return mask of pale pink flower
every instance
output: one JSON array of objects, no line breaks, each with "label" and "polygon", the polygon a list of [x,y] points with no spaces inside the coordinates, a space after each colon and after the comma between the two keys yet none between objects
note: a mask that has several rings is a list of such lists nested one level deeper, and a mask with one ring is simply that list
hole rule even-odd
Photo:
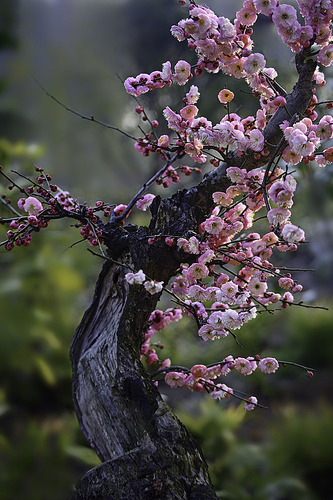
[{"label": "pale pink flower", "polygon": [[181,298],[183,298],[187,295],[189,288],[189,284],[187,280],[183,276],[179,276],[177,277],[176,277],[171,286],[172,291]]},{"label": "pale pink flower", "polygon": [[146,281],[144,284],[145,289],[151,294],[153,295],[154,294],[159,293],[162,291],[164,282],[158,282],[154,280],[150,280],[152,281]]},{"label": "pale pink flower", "polygon": [[131,272],[126,274],[125,276],[125,280],[130,284],[143,284],[146,278],[144,272],[141,270],[140,269],[137,273],[133,273]]},{"label": "pale pink flower", "polygon": [[214,203],[219,204],[225,207],[230,205],[232,202],[232,198],[228,197],[226,193],[220,192],[216,192],[212,195]]},{"label": "pale pink flower", "polygon": [[158,140],[158,147],[167,148],[169,144],[169,136],[165,134],[161,136],[160,136]]},{"label": "pale pink flower", "polygon": [[243,375],[247,376],[251,374],[252,374],[256,367],[256,365],[254,366],[252,362],[248,359],[241,357],[239,357],[234,360],[234,367],[237,371]]},{"label": "pale pink flower", "polygon": [[205,221],[202,225],[206,232],[210,234],[218,234],[221,232],[225,225],[223,221],[220,217],[211,217]]},{"label": "pale pink flower", "polygon": [[275,226],[284,222],[290,217],[291,213],[288,209],[282,208],[275,208],[270,210],[267,214],[267,216],[268,220],[271,225]]},{"label": "pale pink flower", "polygon": [[257,404],[257,398],[254,396],[252,396],[248,398],[244,405],[244,408],[246,411],[250,411],[254,410],[254,409]]},{"label": "pale pink flower", "polygon": [[221,399],[229,397],[233,394],[233,389],[224,384],[217,384],[212,392],[210,392],[210,396],[214,399]]},{"label": "pale pink flower", "polygon": [[231,181],[234,183],[240,184],[244,182],[246,177],[246,169],[241,169],[237,167],[230,167],[226,169],[227,176],[231,179]]},{"label": "pale pink flower", "polygon": [[197,364],[199,365],[195,365],[190,369],[191,373],[194,377],[199,378],[204,377],[205,374],[207,370],[207,368],[205,365]]},{"label": "pale pink flower", "polygon": [[213,365],[215,366],[208,367],[204,375],[204,378],[207,379],[211,380],[215,379],[221,375],[221,365]]},{"label": "pale pink flower", "polygon": [[203,325],[198,331],[198,334],[204,341],[213,340],[217,339],[219,335],[218,336],[219,331],[218,333],[211,325],[205,324],[207,325]]},{"label": "pale pink flower", "polygon": [[172,81],[176,83],[181,86],[186,84],[190,77],[191,73],[191,65],[187,62],[183,60],[181,60],[176,63],[174,70],[174,74],[172,76]]},{"label": "pale pink flower", "polygon": [[278,28],[282,27],[287,28],[292,25],[296,23],[297,23],[297,14],[295,8],[289,5],[285,4],[280,4],[279,6],[275,8],[273,12],[272,19],[274,23]]},{"label": "pale pink flower", "polygon": [[165,381],[170,387],[175,388],[182,387],[184,384],[184,380],[186,379],[186,375],[184,373],[180,372],[170,372],[165,375]]},{"label": "pale pink flower", "polygon": [[237,22],[244,26],[250,26],[254,24],[257,18],[257,14],[255,10],[249,6],[250,7],[244,7],[239,11],[236,14]]},{"label": "pale pink flower", "polygon": [[294,282],[291,278],[285,277],[281,277],[278,281],[279,286],[284,289],[289,290],[294,287]]},{"label": "pale pink flower", "polygon": [[198,109],[195,105],[188,105],[186,106],[180,110],[180,114],[184,120],[191,120],[197,115],[199,110]]},{"label": "pale pink flower", "polygon": [[26,197],[23,207],[24,211],[29,213],[29,215],[38,215],[43,209],[43,207],[40,201],[34,197],[28,197],[27,199]]},{"label": "pale pink flower", "polygon": [[258,364],[258,367],[261,372],[268,374],[273,373],[279,368],[279,364],[277,360],[276,359],[271,357],[267,357],[260,360]]},{"label": "pale pink flower", "polygon": [[222,89],[218,94],[218,100],[223,104],[225,104],[231,102],[234,98],[234,93],[231,91],[227,89]]},{"label": "pale pink flower", "polygon": [[205,278],[209,273],[209,269],[203,264],[198,263],[194,263],[188,268],[187,273],[190,277],[196,280],[199,279]]},{"label": "pale pink flower", "polygon": [[333,60],[333,44],[329,44],[322,48],[319,53],[317,58],[319,63],[326,67],[330,66]]},{"label": "pale pink flower", "polygon": [[188,93],[186,93],[186,100],[188,104],[197,104],[195,103],[199,100],[200,94],[198,87],[192,84]]},{"label": "pale pink flower", "polygon": [[248,285],[248,289],[251,294],[255,296],[259,296],[266,292],[267,288],[267,283],[262,281],[256,276],[252,278],[251,279]]},{"label": "pale pink flower", "polygon": [[192,299],[203,302],[203,301],[207,300],[207,292],[205,289],[198,285],[192,285],[191,287],[190,285],[188,292],[188,296]]},{"label": "pale pink flower", "polygon": [[164,81],[170,81],[172,78],[172,72],[171,63],[170,61],[166,61],[166,62],[162,64],[162,69],[161,76]]},{"label": "pale pink flower", "polygon": [[254,53],[249,56],[245,59],[244,66],[243,65],[244,70],[248,75],[252,75],[256,73],[258,73],[265,68],[266,63],[265,59],[263,55],[259,53]]},{"label": "pale pink flower", "polygon": [[258,152],[261,151],[264,147],[264,137],[261,131],[257,129],[254,129],[250,131],[249,136],[249,141],[248,146],[253,150]]},{"label": "pale pink flower", "polygon": [[285,241],[289,243],[297,243],[303,240],[304,240],[305,236],[304,231],[300,228],[299,227],[292,224],[285,224],[282,230],[282,235]]},{"label": "pale pink flower", "polygon": [[136,202],[136,205],[139,210],[146,211],[147,209],[152,203],[155,197],[155,195],[151,194],[147,193],[149,194],[144,195],[144,197],[140,199]]},{"label": "pale pink flower", "polygon": [[226,301],[234,298],[236,294],[238,291],[238,286],[234,283],[231,281],[229,281],[225,283],[220,287],[221,294],[219,296],[219,300],[222,301]]},{"label": "pale pink flower", "polygon": [[276,7],[277,3],[277,0],[253,0],[254,5],[258,12],[260,12],[266,16],[270,16],[273,12],[273,11]]}]

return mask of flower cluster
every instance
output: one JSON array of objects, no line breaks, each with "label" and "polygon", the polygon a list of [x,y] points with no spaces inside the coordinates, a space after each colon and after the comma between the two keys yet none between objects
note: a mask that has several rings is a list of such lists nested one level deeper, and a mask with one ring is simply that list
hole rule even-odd
[{"label": "flower cluster", "polygon": [[[48,174],[45,174],[41,168],[35,167],[38,174],[36,181],[31,181],[32,184],[23,189],[13,181],[11,189],[15,188],[19,190],[24,196],[18,199],[17,206],[21,213],[13,207],[10,199],[3,195],[3,198],[15,216],[8,218],[1,218],[0,223],[3,224],[9,223],[10,228],[7,232],[7,240],[2,242],[6,250],[10,251],[16,246],[30,246],[33,233],[48,227],[50,220],[54,219],[67,218],[74,219],[84,241],[85,240],[91,245],[95,247],[103,243],[103,233],[98,224],[98,219],[95,213],[102,211],[105,217],[109,217],[111,212],[111,207],[98,200],[95,207],[87,207],[81,204],[68,193],[70,192],[61,190],[58,186],[50,183],[52,177]],[[0,174],[3,174],[7,180],[11,180],[5,173],[4,175],[1,167]]]},{"label": "flower cluster", "polygon": [[204,391],[208,392],[213,399],[224,399],[234,395],[240,399],[245,399],[244,409],[250,411],[254,409],[257,404],[257,399],[253,396],[246,398],[239,396],[235,390],[223,383],[217,383],[216,379],[227,376],[233,370],[243,375],[247,376],[254,372],[257,368],[263,373],[269,374],[275,372],[279,367],[279,362],[274,358],[269,357],[260,359],[260,356],[244,358],[240,357],[234,359],[232,356],[228,356],[222,361],[208,367],[202,364],[193,366],[190,370],[186,372],[179,369],[175,372],[172,367],[166,370],[165,381],[171,388],[183,388],[192,391],[200,392]]}]

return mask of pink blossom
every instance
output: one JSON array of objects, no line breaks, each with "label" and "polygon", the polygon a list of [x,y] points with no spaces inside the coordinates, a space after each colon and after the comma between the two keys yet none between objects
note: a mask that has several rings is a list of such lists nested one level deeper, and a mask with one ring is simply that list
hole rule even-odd
[{"label": "pink blossom", "polygon": [[203,264],[198,263],[194,263],[188,268],[187,273],[191,278],[196,279],[194,280],[201,279],[207,277],[209,273],[209,269]]},{"label": "pink blossom", "polygon": [[171,286],[172,291],[181,298],[184,298],[187,294],[189,290],[189,284],[187,280],[183,276],[179,276],[177,277],[176,277]]},{"label": "pink blossom", "polygon": [[233,393],[233,389],[224,384],[217,384],[212,392],[210,392],[210,396],[214,399],[220,399],[230,397]]},{"label": "pink blossom", "polygon": [[259,53],[254,53],[249,56],[245,59],[244,66],[244,70],[248,75],[252,75],[256,73],[258,73],[265,68],[266,63],[265,59],[263,55]]},{"label": "pink blossom", "polygon": [[244,26],[250,26],[254,24],[257,18],[257,15],[255,10],[249,6],[250,7],[244,7],[239,11],[236,14],[236,18],[239,24],[243,25]]},{"label": "pink blossom", "polygon": [[266,292],[267,288],[267,283],[265,282],[259,281],[261,280],[257,277],[253,277],[250,281],[248,285],[248,289],[252,295],[256,296],[256,297],[261,295]]},{"label": "pink blossom", "polygon": [[214,203],[219,204],[220,204],[225,207],[230,205],[232,202],[232,198],[229,197],[225,194],[227,193],[220,192],[216,192],[212,194]]},{"label": "pink blossom", "polygon": [[288,209],[282,208],[275,208],[270,210],[267,214],[267,216],[268,220],[271,225],[275,226],[284,222],[290,217],[291,213]]},{"label": "pink blossom", "polygon": [[199,378],[204,377],[207,370],[207,368],[205,365],[197,364],[199,365],[195,365],[190,369],[191,373],[194,377]]},{"label": "pink blossom", "polygon": [[152,281],[146,281],[144,284],[145,289],[151,294],[153,295],[154,294],[159,293],[162,291],[164,282],[158,282],[154,280],[150,280]]},{"label": "pink blossom", "polygon": [[210,234],[218,234],[221,232],[225,225],[223,221],[220,217],[211,217],[205,221],[202,225],[205,230],[206,231]]},{"label": "pink blossom", "polygon": [[234,360],[234,367],[237,371],[243,375],[247,376],[251,374],[252,374],[256,367],[256,363],[255,365],[248,359],[241,357],[239,357]]},{"label": "pink blossom", "polygon": [[199,100],[200,94],[198,87],[192,84],[188,93],[186,93],[186,102],[189,104],[197,104],[195,103]]},{"label": "pink blossom", "polygon": [[277,3],[277,0],[253,0],[254,5],[258,12],[260,12],[266,16],[270,16],[273,12],[273,11],[276,7]]},{"label": "pink blossom", "polygon": [[254,409],[257,404],[257,398],[254,396],[252,396],[248,398],[244,405],[244,408],[246,411],[250,411],[254,410]]},{"label": "pink blossom", "polygon": [[29,213],[29,215],[33,215],[35,216],[39,214],[43,209],[43,207],[40,201],[34,197],[28,197],[27,199],[26,197],[23,207],[24,211]]},{"label": "pink blossom", "polygon": [[133,273],[131,272],[126,274],[125,276],[125,280],[130,284],[143,284],[146,278],[144,272],[141,270],[140,269],[137,273]]},{"label": "pink blossom", "polygon": [[227,89],[222,89],[218,94],[218,100],[223,104],[225,104],[231,102],[234,98],[234,93],[231,91]]},{"label": "pink blossom", "polygon": [[259,361],[258,366],[259,370],[264,373],[268,374],[273,373],[279,368],[279,364],[277,360],[276,359],[271,357],[266,357],[268,358],[263,358]]},{"label": "pink blossom", "polygon": [[305,236],[304,231],[300,228],[292,224],[285,224],[282,230],[282,235],[285,240],[289,243],[297,243],[303,240],[304,240]]},{"label": "pink blossom", "polygon": [[207,368],[206,372],[204,374],[204,378],[207,379],[211,380],[216,378],[220,376],[221,374],[221,365],[218,364]]},{"label": "pink blossom", "polygon": [[151,205],[155,197],[155,195],[147,193],[143,198],[139,199],[136,203],[136,205],[139,210],[146,211],[149,206]]},{"label": "pink blossom", "polygon": [[252,150],[257,151],[261,151],[264,147],[264,139],[265,141],[263,134],[258,129],[254,129],[250,131],[249,136],[249,141],[248,145]]},{"label": "pink blossom", "polygon": [[173,75],[172,76],[172,81],[176,83],[181,86],[186,84],[190,77],[191,73],[191,65],[187,62],[183,60],[179,60],[175,66]]},{"label": "pink blossom", "polygon": [[318,60],[322,65],[326,67],[330,66],[333,60],[333,44],[328,44],[330,45],[327,45],[321,49],[318,55]]},{"label": "pink blossom", "polygon": [[165,134],[161,136],[160,136],[158,140],[158,147],[165,148],[167,148],[169,144],[169,136]]},{"label": "pink blossom", "polygon": [[195,105],[188,105],[186,106],[180,110],[180,115],[186,120],[191,120],[197,115],[199,110],[198,109]]},{"label": "pink blossom", "polygon": [[241,169],[237,167],[230,167],[226,169],[227,175],[231,180],[233,183],[237,183],[240,184],[244,182],[246,177],[246,169]]},{"label": "pink blossom", "polygon": [[273,12],[272,19],[274,23],[279,29],[280,27],[287,28],[297,22],[297,14],[295,8],[289,5],[285,4],[281,4],[275,8]]},{"label": "pink blossom", "polygon": [[165,376],[165,380],[166,384],[173,388],[175,388],[182,387],[186,378],[185,374],[181,372],[168,372]]}]

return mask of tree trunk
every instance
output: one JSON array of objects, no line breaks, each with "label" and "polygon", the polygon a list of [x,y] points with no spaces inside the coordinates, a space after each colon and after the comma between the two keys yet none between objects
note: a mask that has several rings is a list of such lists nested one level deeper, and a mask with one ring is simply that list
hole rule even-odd
[{"label": "tree trunk", "polygon": [[[78,328],[71,347],[71,357],[73,369],[73,394],[74,404],[82,432],[103,463],[86,474],[76,487],[71,500],[92,499],[194,499],[217,499],[209,478],[206,463],[199,447],[162,399],[158,390],[140,362],[140,348],[149,316],[156,306],[158,296],[149,294],[141,285],[129,286],[124,278],[126,268],[108,260],[104,265],[97,283],[94,299]],[[210,213],[213,192],[225,190],[229,183],[224,173],[226,167],[242,162],[243,168],[251,169],[262,166],[265,160],[256,161],[250,153],[245,160],[231,154],[228,162],[206,176],[197,187],[179,192],[169,199],[156,198],[151,208],[152,220],[149,228],[138,228],[129,225],[123,228],[110,224],[106,229],[106,242],[110,257],[137,270],[142,269],[149,277],[167,283],[174,274],[182,261],[190,262],[191,257],[165,245],[164,238],[151,246],[147,243],[148,235],[174,235],[188,237]],[[279,124],[295,114],[303,115],[312,98],[312,76],[316,65],[310,60],[306,61],[305,52],[296,56],[299,81],[287,98],[287,110],[281,107],[267,125],[264,134],[273,152],[282,135]]]}]

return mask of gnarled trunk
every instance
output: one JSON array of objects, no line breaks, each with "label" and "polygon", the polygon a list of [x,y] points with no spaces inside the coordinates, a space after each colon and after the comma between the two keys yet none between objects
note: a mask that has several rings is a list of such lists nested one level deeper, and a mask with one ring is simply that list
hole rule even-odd
[{"label": "gnarled trunk", "polygon": [[[129,286],[124,278],[126,270],[108,259],[101,270],[92,304],[85,314],[72,343],[71,354],[73,369],[73,399],[80,425],[85,436],[104,464],[91,470],[83,477],[72,496],[72,500],[91,499],[199,499],[216,499],[208,474],[206,464],[199,447],[162,399],[156,387],[140,362],[140,348],[149,316],[156,306],[158,296],[149,294],[141,285]],[[263,165],[268,159],[255,160],[251,153],[241,159],[234,154],[228,158],[228,162],[207,175],[197,187],[179,192],[167,200],[156,198],[151,208],[152,220],[149,228],[119,227],[111,224],[105,228],[105,240],[112,258],[137,270],[141,269],[152,278],[167,283],[175,273],[181,261],[190,262],[191,256],[177,252],[162,241],[147,245],[148,235],[172,235],[188,237],[210,213],[213,192],[225,190],[229,182],[224,173],[226,166],[241,164],[249,170]],[[286,108],[280,108],[265,127],[264,134],[272,154],[282,136],[281,121],[304,114],[312,98],[312,78],[316,63],[306,59],[308,54],[305,50],[295,58],[300,79],[288,97]]]}]

